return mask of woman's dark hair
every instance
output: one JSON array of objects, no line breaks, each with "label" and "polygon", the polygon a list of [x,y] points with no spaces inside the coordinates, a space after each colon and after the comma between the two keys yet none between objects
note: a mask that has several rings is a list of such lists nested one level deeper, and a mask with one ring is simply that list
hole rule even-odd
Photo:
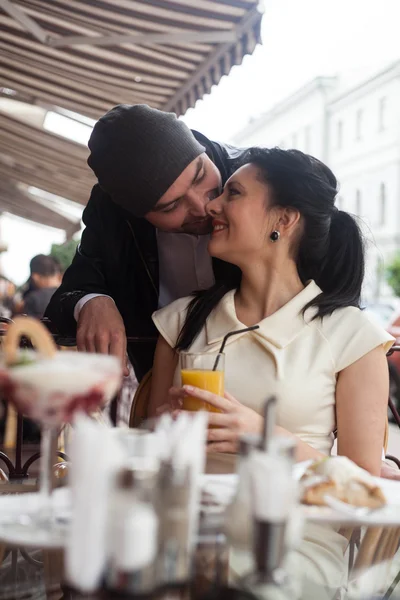
[{"label": "woman's dark hair", "polygon": [[[250,148],[235,167],[250,163],[258,168],[259,176],[270,188],[272,199],[272,205],[297,209],[302,217],[302,227],[294,252],[299,275],[303,283],[313,279],[323,292],[309,303],[304,310],[313,307],[317,308],[314,318],[328,316],[338,308],[349,306],[359,307],[362,283],[364,276],[364,247],[362,234],[354,218],[348,213],[337,209],[334,204],[337,192],[337,181],[331,170],[319,160],[296,150]],[[186,350],[198,335],[210,313],[228,291],[237,288],[240,284],[241,272],[235,268],[226,280],[217,282],[212,288],[197,293],[189,306],[187,317],[176,344],[177,350]]]}]

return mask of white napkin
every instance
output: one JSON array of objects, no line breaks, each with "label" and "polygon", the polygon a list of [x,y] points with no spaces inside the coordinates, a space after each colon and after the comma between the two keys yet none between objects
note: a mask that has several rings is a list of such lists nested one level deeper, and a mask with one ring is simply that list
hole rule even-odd
[{"label": "white napkin", "polygon": [[279,522],[289,519],[297,500],[297,485],[292,475],[291,469],[285,459],[278,457],[259,451],[254,451],[249,458],[249,467],[253,500],[254,514],[255,518],[261,521],[274,522]]},{"label": "white napkin", "polygon": [[133,459],[146,458],[153,458],[158,461],[160,457],[161,450],[159,447],[159,435],[156,433],[141,429],[119,427],[113,428],[113,434],[116,439],[123,447],[128,457]]},{"label": "white napkin", "polygon": [[94,591],[98,586],[102,577],[107,557],[107,517],[109,509],[110,491],[113,484],[113,476],[124,463],[126,457],[122,446],[116,439],[112,429],[95,422],[82,414],[78,414],[75,419],[75,428],[70,450],[71,462],[70,484],[72,499],[72,517],[66,551],[66,574],[68,582],[74,587],[84,592]]}]

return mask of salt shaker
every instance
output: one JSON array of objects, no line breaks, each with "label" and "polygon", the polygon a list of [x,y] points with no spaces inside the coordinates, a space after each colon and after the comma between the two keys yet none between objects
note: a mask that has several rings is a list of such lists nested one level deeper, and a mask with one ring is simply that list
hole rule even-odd
[{"label": "salt shaker", "polygon": [[159,587],[159,594],[170,596],[173,592],[174,598],[178,593],[178,597],[184,596],[189,588],[192,574],[192,562],[190,538],[190,509],[189,505],[190,491],[190,467],[174,465],[172,461],[166,461],[161,466],[159,475],[158,496],[158,509],[160,526],[159,549],[157,564],[157,579]]},{"label": "salt shaker", "polygon": [[[238,477],[238,484],[237,491],[233,500],[227,509],[226,514],[226,531],[231,547],[231,561],[234,571],[238,571],[240,564],[240,569],[249,570],[252,558],[253,528],[252,513],[251,490],[249,468],[249,460],[252,452],[259,447],[261,440],[261,436],[254,434],[245,434],[240,437],[239,444]],[[238,568],[234,567],[237,562]]]},{"label": "salt shaker", "polygon": [[295,597],[284,568],[284,562],[287,548],[286,543],[287,526],[296,503],[296,486],[292,476],[290,461],[285,456],[254,451],[250,460],[250,467],[252,486],[254,530],[254,543],[253,547],[254,567],[252,571],[242,579],[241,586],[263,600],[277,600]]},{"label": "salt shaker", "polygon": [[123,468],[117,475],[114,498],[110,522],[110,553],[105,580],[106,587],[110,590],[128,595],[133,598],[144,598],[151,595],[155,587],[155,573],[158,542],[158,517],[151,501],[150,489],[154,474],[127,468]]}]

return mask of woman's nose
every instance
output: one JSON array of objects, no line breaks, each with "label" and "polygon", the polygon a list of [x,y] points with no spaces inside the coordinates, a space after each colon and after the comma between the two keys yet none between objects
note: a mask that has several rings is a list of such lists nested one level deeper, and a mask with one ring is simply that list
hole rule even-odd
[{"label": "woman's nose", "polygon": [[206,206],[206,211],[209,216],[214,216],[222,213],[223,207],[222,209],[223,201],[223,192],[221,195],[214,199],[209,201]]}]

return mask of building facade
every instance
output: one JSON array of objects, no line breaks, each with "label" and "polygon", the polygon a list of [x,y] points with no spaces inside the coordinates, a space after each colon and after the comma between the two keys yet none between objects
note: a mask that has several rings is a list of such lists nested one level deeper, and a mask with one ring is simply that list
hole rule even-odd
[{"label": "building facade", "polygon": [[340,185],[337,203],[340,208],[358,216],[367,238],[367,270],[364,291],[364,301],[373,302],[391,294],[384,280],[383,272],[385,265],[400,248],[400,61],[352,85],[344,82],[340,77],[319,77],[299,90],[276,107],[249,123],[234,139],[234,143],[242,146],[257,145],[297,148],[318,157],[330,166],[338,178]]}]

